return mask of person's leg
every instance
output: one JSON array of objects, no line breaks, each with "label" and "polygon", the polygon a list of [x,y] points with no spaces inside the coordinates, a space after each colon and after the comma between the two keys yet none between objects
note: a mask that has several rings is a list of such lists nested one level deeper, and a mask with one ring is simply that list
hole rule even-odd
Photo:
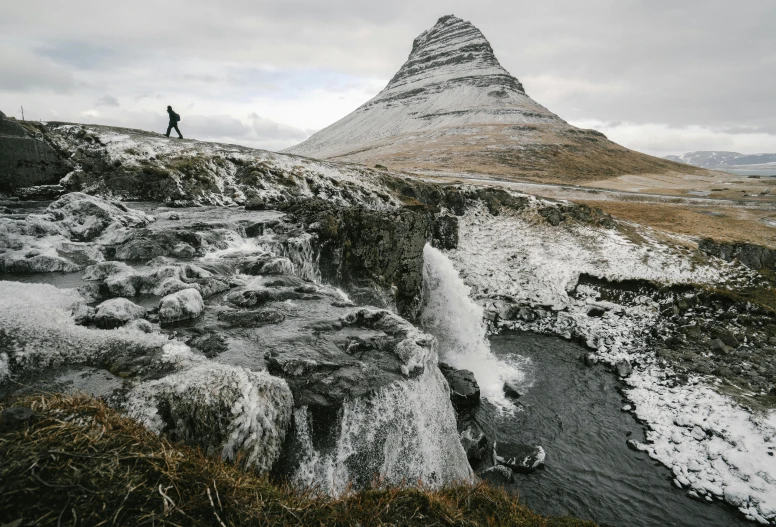
[{"label": "person's leg", "polygon": [[[165,135],[168,137],[170,136],[170,133],[173,126],[173,123],[169,123],[168,126],[167,130]],[[177,126],[176,127],[177,129]]]},{"label": "person's leg", "polygon": [[179,138],[181,138],[182,140],[183,137],[178,127],[177,123],[175,123],[174,126],[175,131],[178,133]]}]

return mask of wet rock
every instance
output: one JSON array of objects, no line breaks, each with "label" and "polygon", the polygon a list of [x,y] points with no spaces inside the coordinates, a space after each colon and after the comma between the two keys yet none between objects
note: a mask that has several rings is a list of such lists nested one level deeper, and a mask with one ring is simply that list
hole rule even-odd
[{"label": "wet rock", "polygon": [[228,350],[228,346],[225,336],[217,333],[212,332],[190,338],[187,342],[188,345],[198,349],[208,358],[213,358]]},{"label": "wet rock", "polygon": [[518,399],[524,395],[523,391],[517,387],[513,385],[510,381],[504,383],[503,389],[505,396],[514,399]]},{"label": "wet rock", "polygon": [[49,205],[42,219],[50,222],[63,234],[76,241],[92,241],[103,235],[109,235],[120,229],[128,227],[141,227],[153,221],[152,217],[140,211],[130,209],[118,202],[111,202],[92,196],[77,192],[66,195]]},{"label": "wet rock", "polygon": [[201,315],[204,310],[204,302],[200,293],[195,289],[184,289],[175,293],[168,295],[161,299],[159,306],[159,318],[161,323],[171,323],[179,321],[194,319]]},{"label": "wet rock", "polygon": [[482,462],[487,460],[491,457],[489,449],[489,441],[485,434],[474,425],[470,425],[459,434],[460,441],[463,448],[467,455],[467,458],[472,466],[476,466]]},{"label": "wet rock", "polygon": [[633,368],[629,361],[622,359],[615,364],[615,369],[619,377],[624,378],[629,376],[633,372]]},{"label": "wet rock", "polygon": [[469,409],[478,405],[480,401],[480,390],[473,373],[468,370],[460,370],[440,361],[439,366],[440,370],[450,386],[451,392],[451,400],[456,410],[460,412],[465,409]]},{"label": "wet rock", "polygon": [[7,408],[0,413],[0,429],[5,431],[17,429],[35,418],[36,414],[31,408],[20,406],[14,406]]},{"label": "wet rock", "polygon": [[143,317],[145,313],[145,309],[124,298],[115,298],[107,300],[96,307],[93,319],[94,323],[99,327],[105,329],[110,329],[122,326],[131,321]]},{"label": "wet rock", "polygon": [[263,255],[247,259],[240,267],[240,273],[251,275],[275,275],[292,274],[294,269],[293,263],[288,258],[282,257],[277,257],[267,253]]},{"label": "wet rock", "polygon": [[561,211],[556,207],[551,206],[549,207],[545,207],[538,210],[539,215],[543,217],[550,225],[555,226],[559,225],[565,218]]},{"label": "wet rock", "polygon": [[509,467],[501,465],[494,465],[482,471],[479,475],[480,478],[492,485],[508,485],[514,482],[514,476],[512,471]]},{"label": "wet rock", "polygon": [[494,465],[504,465],[517,472],[528,473],[544,465],[546,454],[544,450],[541,446],[537,446],[514,443],[502,442],[494,442],[493,447],[493,459]]},{"label": "wet rock", "polygon": [[217,316],[218,320],[228,327],[237,327],[254,328],[263,326],[269,324],[277,324],[283,322],[287,316],[281,311],[272,309],[254,310],[245,310],[223,309],[218,311]]},{"label": "wet rock", "polygon": [[629,439],[626,441],[626,445],[630,450],[638,452],[642,449],[639,448],[639,443],[633,439]]}]

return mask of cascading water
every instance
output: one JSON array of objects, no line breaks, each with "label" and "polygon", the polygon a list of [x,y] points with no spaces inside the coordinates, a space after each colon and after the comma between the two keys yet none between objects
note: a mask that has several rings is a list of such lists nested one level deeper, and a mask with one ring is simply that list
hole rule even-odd
[{"label": "cascading water", "polygon": [[417,378],[392,384],[381,389],[374,396],[361,398],[345,403],[339,415],[339,431],[334,447],[321,451],[313,446],[311,417],[306,408],[296,409],[294,416],[296,439],[303,453],[303,458],[293,477],[295,483],[303,487],[315,486],[332,495],[341,495],[350,488],[364,488],[376,480],[393,485],[422,483],[433,488],[459,481],[471,481],[473,474],[457,435],[455,414],[450,403],[448,386],[437,367],[435,356],[433,361],[427,364],[424,373]]},{"label": "cascading water", "polygon": [[504,396],[504,382],[520,383],[524,377],[519,364],[502,361],[491,352],[484,321],[484,310],[469,297],[470,289],[463,281],[449,259],[440,251],[427,244],[424,249],[423,279],[424,283],[424,300],[420,320],[424,329],[439,340],[440,360],[460,369],[466,369],[473,372],[484,397],[503,409],[513,408],[512,403]]}]

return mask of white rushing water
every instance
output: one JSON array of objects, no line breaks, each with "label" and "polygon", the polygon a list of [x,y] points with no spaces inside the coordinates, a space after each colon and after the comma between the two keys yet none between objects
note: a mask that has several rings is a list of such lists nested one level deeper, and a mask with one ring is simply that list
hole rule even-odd
[{"label": "white rushing water", "polygon": [[334,448],[322,452],[313,446],[311,418],[306,408],[297,409],[294,414],[295,433],[303,452],[302,462],[293,477],[295,484],[304,487],[315,486],[332,495],[341,495],[351,488],[358,489],[379,480],[390,485],[415,484],[437,487],[459,481],[472,481],[473,474],[458,437],[454,411],[450,403],[448,386],[435,364],[427,364],[425,371],[418,378],[395,383],[380,389],[375,395],[346,402],[340,412],[338,434]]},{"label": "white rushing water", "polygon": [[496,357],[491,351],[487,336],[483,308],[470,298],[470,289],[463,281],[449,259],[440,251],[427,244],[424,249],[424,265],[423,269],[424,291],[423,309],[420,318],[423,328],[438,339],[440,360],[458,368],[472,371],[480,387],[482,396],[503,409],[513,409],[513,404],[505,397],[503,388],[505,382],[521,384],[525,381],[519,363],[507,362]]}]

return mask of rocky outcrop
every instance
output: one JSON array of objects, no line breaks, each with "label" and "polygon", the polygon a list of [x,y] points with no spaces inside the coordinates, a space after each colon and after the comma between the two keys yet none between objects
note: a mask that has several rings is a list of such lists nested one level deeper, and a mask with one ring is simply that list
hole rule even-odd
[{"label": "rocky outcrop", "polygon": [[44,140],[37,124],[16,121],[8,118],[0,111],[0,190],[10,191],[20,188],[41,185],[54,184],[67,174],[70,168],[69,163],[53,148]]},{"label": "rocky outcrop", "polygon": [[459,412],[476,407],[480,401],[480,390],[477,382],[472,372],[468,370],[459,370],[445,363],[439,363],[440,370],[449,384],[451,392],[451,400],[457,412]]},{"label": "rocky outcrop", "polygon": [[698,247],[700,251],[706,254],[720,258],[726,261],[738,260],[740,263],[749,268],[755,270],[765,269],[772,270],[776,267],[776,250],[770,249],[766,247],[750,243],[732,242],[718,242],[708,238],[704,238],[699,242]]}]

